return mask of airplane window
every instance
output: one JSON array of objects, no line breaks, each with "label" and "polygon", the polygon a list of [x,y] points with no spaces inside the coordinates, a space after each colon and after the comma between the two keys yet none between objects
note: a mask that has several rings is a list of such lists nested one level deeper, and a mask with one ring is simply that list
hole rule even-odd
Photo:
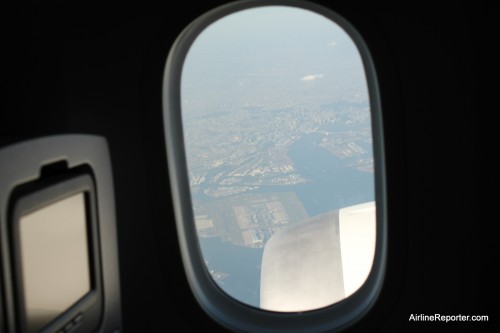
[{"label": "airplane window", "polygon": [[281,312],[308,311],[331,305],[354,293],[366,280],[373,263],[376,235],[374,162],[371,111],[365,70],[359,51],[352,39],[340,26],[323,16],[305,9],[281,6],[269,6],[244,10],[226,16],[213,23],[200,33],[188,51],[182,70],[181,85],[181,111],[191,199],[195,225],[203,258],[210,276],[221,289],[240,302],[262,309]]},{"label": "airplane window", "polygon": [[382,117],[375,67],[367,47],[358,31],[341,16],[331,10],[308,1],[294,0],[248,0],[228,3],[205,13],[186,27],[173,44],[166,62],[163,89],[164,122],[169,178],[181,255],[191,290],[198,303],[211,318],[232,331],[251,332],[316,333],[343,329],[361,318],[374,304],[381,290],[385,272],[387,245],[387,225]]}]

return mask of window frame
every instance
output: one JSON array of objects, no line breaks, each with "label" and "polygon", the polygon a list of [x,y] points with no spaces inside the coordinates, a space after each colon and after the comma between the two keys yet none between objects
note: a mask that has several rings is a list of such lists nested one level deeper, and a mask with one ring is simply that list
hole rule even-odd
[{"label": "window frame", "polygon": [[[297,0],[244,0],[220,6],[200,16],[185,28],[171,47],[166,63],[163,84],[163,114],[169,176],[175,219],[182,259],[187,279],[195,299],[207,314],[222,326],[237,332],[312,332],[339,331],[353,324],[365,315],[374,304],[380,293],[385,275],[387,251],[387,204],[384,149],[381,105],[375,67],[367,45],[354,27],[340,15],[327,8],[314,3]],[[181,96],[181,82],[183,65],[191,46],[196,39],[209,25],[226,16],[242,10],[266,6],[286,6],[299,8],[311,11],[323,16],[340,26],[351,38],[358,49],[364,66],[370,103],[373,142],[376,213],[377,222],[376,231],[376,249],[371,271],[365,283],[352,295],[341,301],[320,309],[302,312],[283,313],[259,309],[239,302],[218,287],[211,277],[204,262],[196,230],[190,192],[182,123]]]}]

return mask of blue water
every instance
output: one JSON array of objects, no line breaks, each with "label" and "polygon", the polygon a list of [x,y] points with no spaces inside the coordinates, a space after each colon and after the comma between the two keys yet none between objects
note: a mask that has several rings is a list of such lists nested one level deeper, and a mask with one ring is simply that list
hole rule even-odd
[{"label": "blue water", "polygon": [[333,210],[374,200],[374,185],[373,174],[359,171],[355,169],[345,167],[343,161],[318,145],[324,134],[314,133],[303,137],[291,146],[288,154],[300,174],[310,180],[309,182],[293,186],[271,186],[260,188],[260,192],[295,192],[310,216],[315,216]]},{"label": "blue water", "polygon": [[260,274],[263,250],[258,248],[251,248],[235,245],[229,242],[224,242],[218,237],[212,238],[200,238],[200,243],[204,257],[208,262],[208,267],[216,272],[222,272],[230,274],[227,278],[221,279],[218,283],[221,288],[227,293],[233,297],[252,306],[259,307],[260,291]]}]

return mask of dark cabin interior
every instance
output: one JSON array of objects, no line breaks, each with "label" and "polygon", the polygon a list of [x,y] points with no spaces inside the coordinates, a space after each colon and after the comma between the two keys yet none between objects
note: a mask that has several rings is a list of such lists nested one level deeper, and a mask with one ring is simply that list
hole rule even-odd
[{"label": "dark cabin interior", "polygon": [[[97,134],[106,137],[110,148],[114,179],[120,262],[123,332],[169,332],[175,328],[185,332],[228,332],[204,313],[193,296],[186,279],[180,255],[170,193],[162,113],[162,86],[165,62],[171,45],[184,27],[203,13],[226,1],[211,1],[153,4],[144,2],[108,4],[38,2],[24,5],[12,14],[13,19],[2,32],[2,54],[7,56],[2,65],[2,96],[0,116],[0,147],[40,136],[73,133]],[[478,202],[480,170],[477,132],[479,65],[483,58],[480,35],[483,10],[481,3],[455,3],[449,6],[418,2],[390,5],[318,0],[350,21],[361,33],[372,53],[379,80],[385,135],[388,200],[389,246],[387,273],[381,295],[369,314],[345,332],[399,332],[488,331],[495,320],[491,302],[498,294],[498,284],[490,284],[492,276],[487,272],[492,256],[486,224],[495,220],[483,218]],[[409,322],[410,314],[451,314],[490,315],[490,322],[443,323]]]}]

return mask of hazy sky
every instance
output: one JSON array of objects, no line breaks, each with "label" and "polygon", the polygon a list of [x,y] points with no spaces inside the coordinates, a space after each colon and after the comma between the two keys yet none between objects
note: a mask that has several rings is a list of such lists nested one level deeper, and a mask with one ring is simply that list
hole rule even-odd
[{"label": "hazy sky", "polygon": [[[314,82],[316,92],[328,89],[326,95],[336,98],[356,93],[366,96],[366,85],[362,63],[356,47],[349,36],[335,23],[321,15],[298,8],[272,6],[245,10],[228,16],[212,24],[196,39],[189,52],[183,69],[182,92],[183,102],[188,112],[193,99],[201,98],[205,106],[224,102],[233,103],[255,101],[260,91],[268,92],[288,90],[289,98],[298,98],[302,89],[306,94]],[[196,103],[196,108],[202,108]]]}]

